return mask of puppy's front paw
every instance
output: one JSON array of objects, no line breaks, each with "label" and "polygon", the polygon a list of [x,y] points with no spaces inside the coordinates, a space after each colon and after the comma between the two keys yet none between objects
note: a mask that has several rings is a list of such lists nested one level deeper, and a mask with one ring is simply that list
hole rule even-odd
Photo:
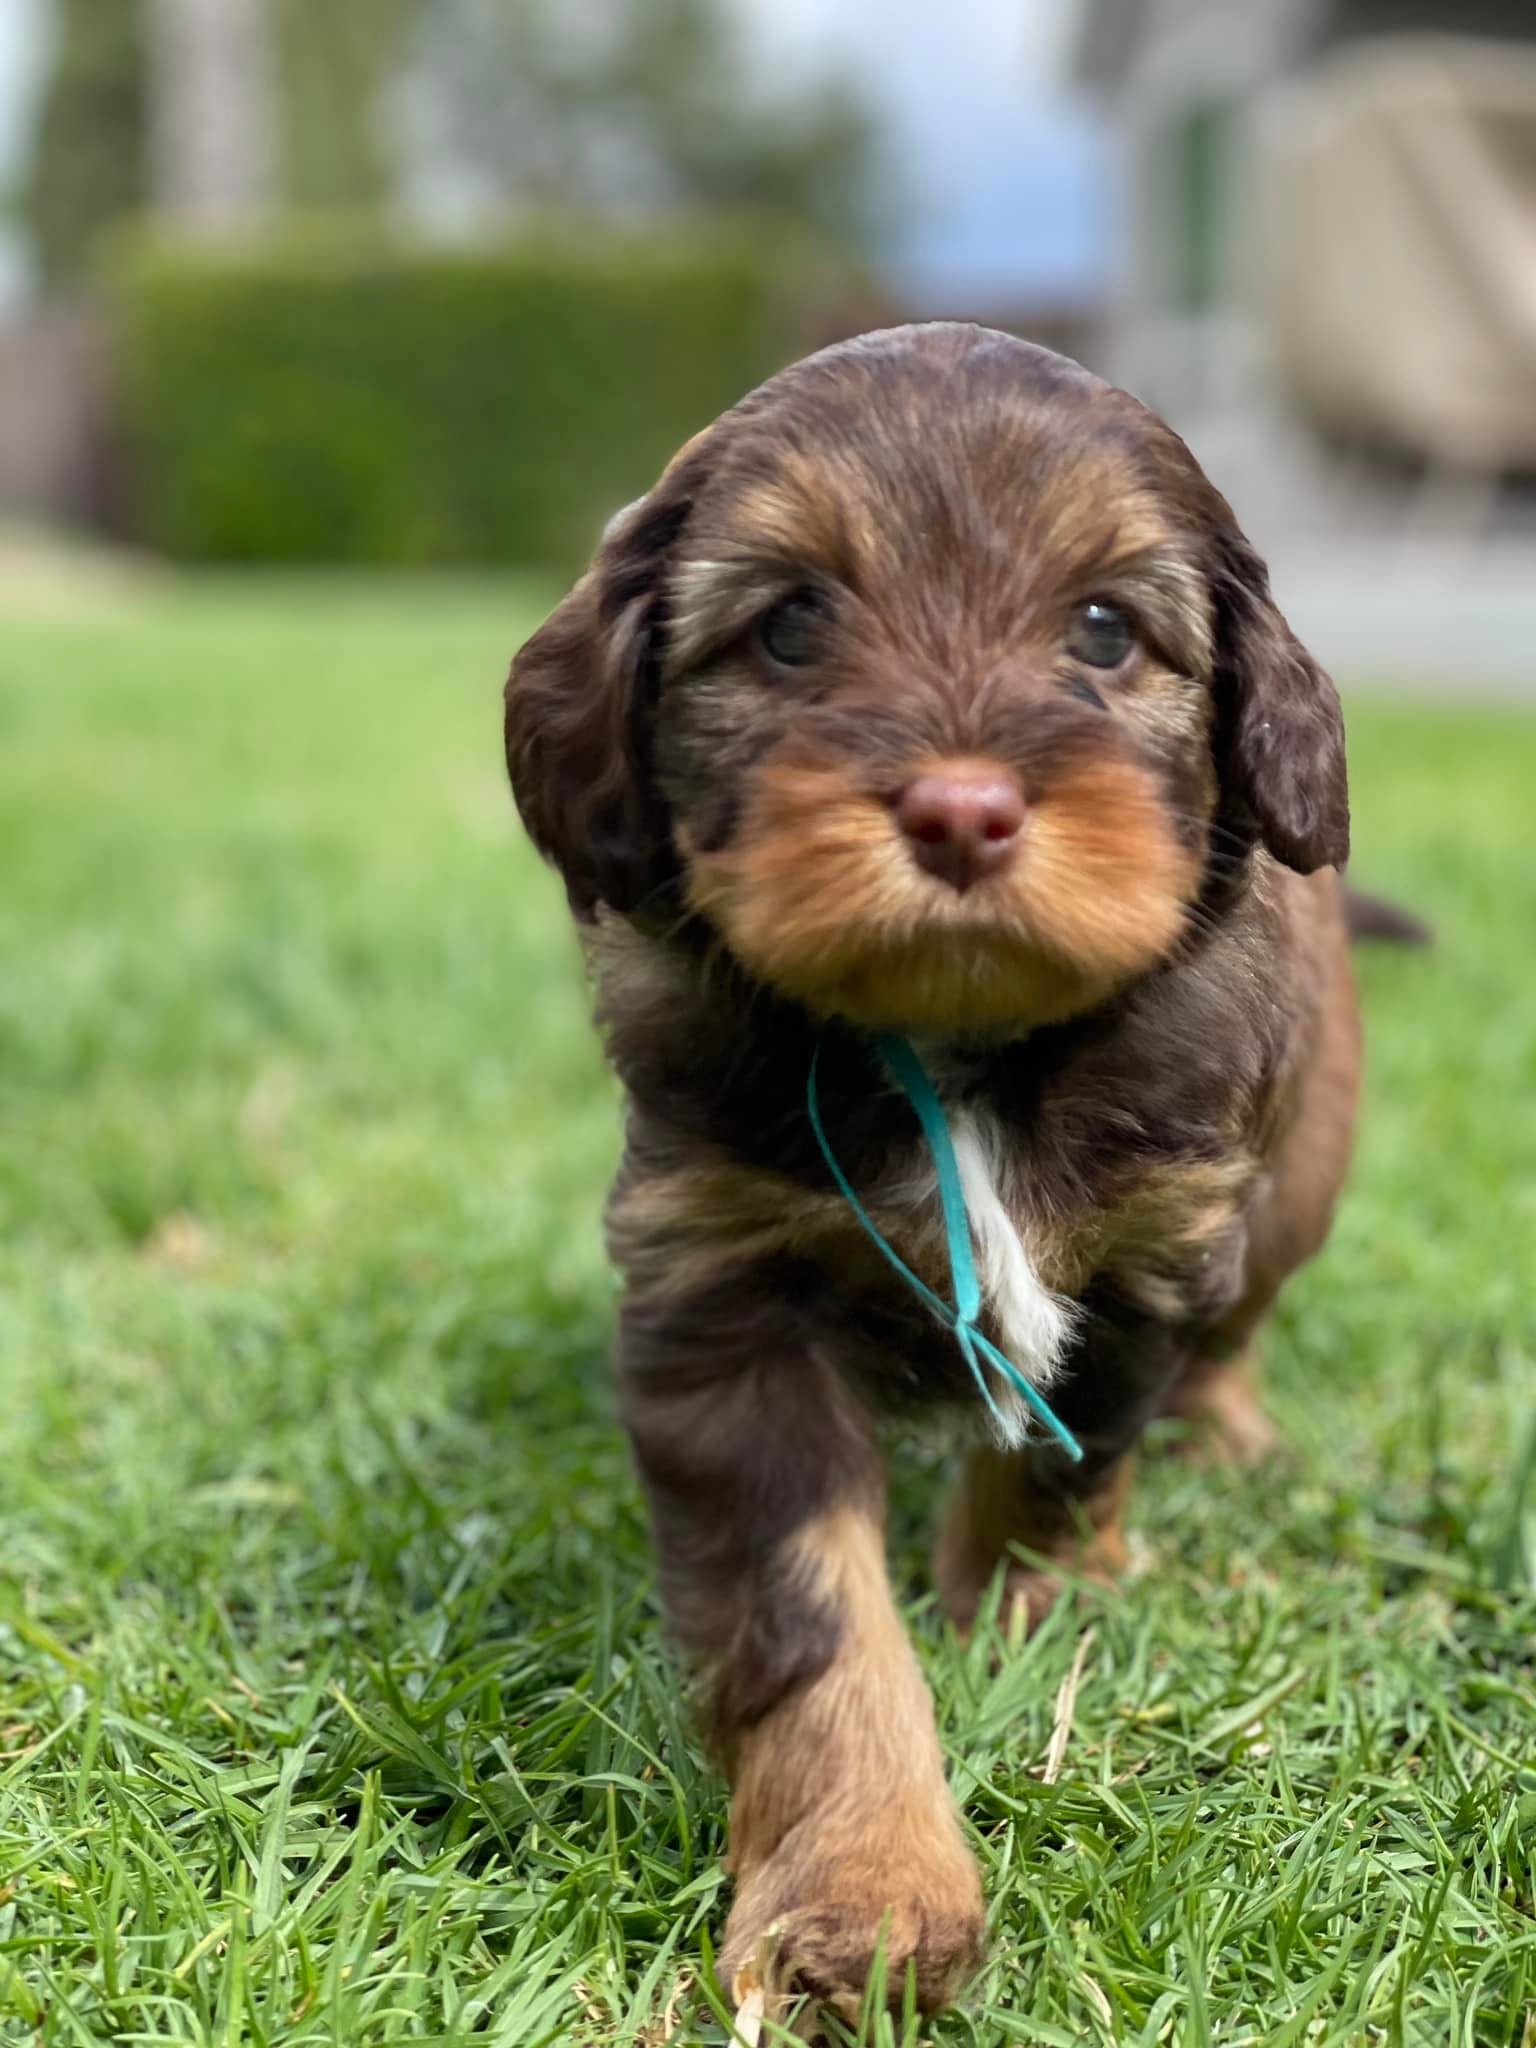
[{"label": "puppy's front paw", "polygon": [[933,2014],[952,2002],[980,1962],[986,1929],[978,1874],[952,1815],[945,1813],[915,1825],[910,1816],[895,1827],[874,1822],[865,1834],[832,1834],[814,1813],[793,1827],[770,1856],[738,1874],[736,1899],[727,1927],[720,1968],[728,1985],[747,1964],[757,1965],[783,1994],[812,1995],[846,2018],[858,2013],[878,1950],[884,1955],[887,2001],[899,2010],[911,1964],[919,2009]]}]

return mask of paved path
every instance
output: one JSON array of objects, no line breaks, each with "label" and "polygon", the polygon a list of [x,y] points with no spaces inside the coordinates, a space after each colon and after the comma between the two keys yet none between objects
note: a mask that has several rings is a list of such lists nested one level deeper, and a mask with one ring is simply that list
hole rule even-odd
[{"label": "paved path", "polygon": [[1419,694],[1526,701],[1536,709],[1536,542],[1502,542],[1470,551],[1455,543],[1354,542],[1342,537],[1322,548],[1306,541],[1271,543],[1269,559],[1275,593],[1297,633],[1346,688],[1403,689]]}]

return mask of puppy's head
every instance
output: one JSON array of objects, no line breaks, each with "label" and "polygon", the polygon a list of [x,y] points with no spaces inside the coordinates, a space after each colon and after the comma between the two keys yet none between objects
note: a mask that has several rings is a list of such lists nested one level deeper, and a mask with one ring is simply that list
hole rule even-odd
[{"label": "puppy's head", "polygon": [[516,798],[535,842],[561,869],[578,916],[604,905],[640,920],[697,912],[752,975],[817,1010],[869,1025],[954,1033],[1028,1027],[1088,1008],[1165,958],[1180,940],[1213,860],[1258,842],[1299,872],[1345,860],[1348,830],[1342,725],[1336,693],[1275,610],[1264,569],[1181,441],[1134,400],[1051,353],[985,329],[932,325],[873,335],[813,356],[772,380],[686,447],[647,498],[614,521],[588,574],[516,658],[507,691],[506,750]]}]

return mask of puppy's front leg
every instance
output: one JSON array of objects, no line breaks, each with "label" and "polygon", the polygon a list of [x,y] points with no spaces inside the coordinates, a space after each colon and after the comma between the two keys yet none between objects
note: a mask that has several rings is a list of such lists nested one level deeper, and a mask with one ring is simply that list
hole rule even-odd
[{"label": "puppy's front leg", "polygon": [[630,1317],[624,1339],[626,1415],[651,1502],[670,1624],[705,1673],[711,1725],[733,1785],[730,1858],[737,1888],[720,1965],[725,1981],[765,1943],[780,1982],[850,2011],[858,2004],[877,1948],[884,1944],[891,2000],[899,2006],[910,1962],[921,2007],[936,2011],[951,1999],[979,1958],[984,1925],[979,1885],[943,1773],[930,1702],[887,1584],[883,1537],[884,1481],[865,1415],[833,1368],[812,1358],[718,1359],[701,1370],[699,1332]]}]

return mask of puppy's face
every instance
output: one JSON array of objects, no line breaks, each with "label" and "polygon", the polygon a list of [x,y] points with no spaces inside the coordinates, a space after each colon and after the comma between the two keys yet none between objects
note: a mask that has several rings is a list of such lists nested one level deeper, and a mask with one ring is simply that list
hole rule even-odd
[{"label": "puppy's face", "polygon": [[1193,553],[1136,472],[1134,452],[1086,426],[1080,409],[986,382],[957,390],[920,363],[803,396],[704,481],[669,572],[667,646],[655,719],[654,765],[690,900],[755,975],[815,1008],[874,1025],[954,1031],[1040,1022],[1085,1007],[1152,964],[1176,941],[1200,881],[1212,802],[1209,600]]},{"label": "puppy's face", "polygon": [[872,337],[797,364],[688,446],[650,497],[617,521],[591,574],[518,658],[508,693],[508,761],[533,836],[564,869],[579,912],[605,901],[631,915],[699,913],[752,975],[817,1011],[876,1026],[944,1033],[1022,1029],[1087,1009],[1167,956],[1184,932],[1214,848],[1260,835],[1298,867],[1342,859],[1345,810],[1336,700],[1270,606],[1262,570],[1180,442],[1131,400],[1043,350],[974,329],[930,327]]}]

